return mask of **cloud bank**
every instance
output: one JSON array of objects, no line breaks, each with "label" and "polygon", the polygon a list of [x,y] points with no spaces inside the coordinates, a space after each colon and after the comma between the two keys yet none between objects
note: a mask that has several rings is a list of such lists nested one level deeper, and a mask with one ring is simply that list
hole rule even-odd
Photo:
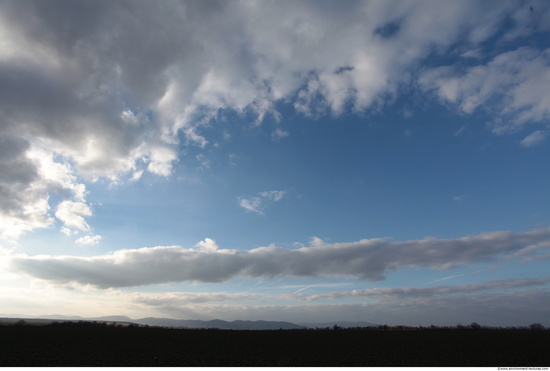
[{"label": "cloud bank", "polygon": [[291,298],[295,298],[307,301],[313,301],[323,299],[329,299],[333,300],[350,297],[357,297],[365,299],[380,299],[385,300],[406,299],[422,297],[429,297],[462,294],[468,294],[494,290],[508,290],[527,287],[540,286],[550,282],[550,278],[542,278],[538,279],[528,279],[520,280],[512,279],[491,281],[480,284],[475,284],[455,286],[443,286],[412,288],[382,288],[358,290],[334,292],[328,292],[320,294],[310,295],[299,293],[288,294],[284,297]]},{"label": "cloud bank", "polygon": [[284,276],[297,277],[352,277],[374,281],[384,279],[387,273],[410,267],[425,267],[435,269],[446,269],[470,263],[494,261],[507,258],[546,259],[545,253],[550,247],[550,228],[521,233],[495,232],[453,239],[430,239],[403,241],[394,241],[390,239],[369,239],[346,243],[327,244],[315,238],[309,247],[294,249],[285,249],[272,246],[246,250],[220,250],[213,240],[206,239],[198,244],[199,249],[187,249],[177,246],[163,246],[130,250],[120,250],[110,254],[92,257],[56,256],[16,256],[11,259],[10,266],[12,270],[58,284],[71,284],[92,285],[100,288],[123,287],[186,281],[209,282],[222,282],[238,277],[261,278],[272,278]]},{"label": "cloud bank", "polygon": [[[268,115],[279,121],[282,116],[275,107],[282,102],[309,117],[378,110],[392,103],[403,89],[414,89],[468,115],[482,108],[497,114],[490,127],[497,135],[533,127],[520,145],[528,147],[539,144],[547,138],[550,97],[548,91],[549,51],[536,45],[504,51],[491,48],[493,38],[506,46],[531,35],[542,35],[550,30],[550,5],[544,0],[527,3],[516,1],[361,1],[327,2],[305,1],[252,2],[230,1],[54,1],[8,0],[0,4],[0,233],[6,238],[15,238],[31,230],[53,226],[58,209],[63,222],[69,221],[79,231],[84,229],[88,212],[67,216],[62,205],[50,205],[52,194],[62,195],[63,201],[86,203],[84,183],[104,178],[114,181],[137,180],[145,173],[170,177],[181,145],[208,146],[210,142],[200,129],[229,111],[253,118],[249,124],[260,125]],[[460,56],[464,67],[450,67],[439,61],[446,55]],[[290,133],[278,128],[272,132],[275,141]],[[251,211],[258,210],[255,199],[243,203]]]},{"label": "cloud bank", "polygon": [[155,300],[156,294],[147,294],[140,296],[121,294],[117,295],[117,300],[128,300],[135,305],[145,305],[149,309],[156,309],[160,313],[177,318],[196,318],[205,319],[220,318],[231,320],[246,318],[252,320],[281,320],[299,323],[326,322],[337,323],[343,319],[363,320],[378,324],[409,325],[416,326],[469,324],[475,321],[484,325],[502,326],[519,325],[525,326],[534,322],[547,323],[547,310],[550,299],[550,291],[538,288],[532,291],[490,292],[475,293],[471,292],[435,295],[433,296],[411,295],[404,300],[398,297],[389,297],[371,302],[351,303],[320,303],[288,304],[266,305],[222,303],[216,303],[216,295],[213,295],[212,302],[184,303],[168,294],[165,299]]}]

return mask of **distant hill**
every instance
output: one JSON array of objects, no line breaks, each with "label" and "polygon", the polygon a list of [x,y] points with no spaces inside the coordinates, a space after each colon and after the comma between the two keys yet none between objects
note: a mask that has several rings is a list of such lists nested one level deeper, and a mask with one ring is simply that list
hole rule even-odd
[{"label": "distant hill", "polygon": [[324,328],[328,327],[331,328],[335,325],[342,328],[366,327],[376,327],[380,324],[376,324],[367,322],[361,322],[339,321],[335,321],[333,322],[310,323],[300,323],[300,325],[309,328]]},{"label": "distant hill", "polygon": [[208,321],[196,320],[178,320],[174,319],[149,317],[130,321],[144,325],[161,326],[179,328],[213,328],[222,329],[245,330],[264,330],[287,329],[303,329],[307,327],[301,326],[290,322],[268,321],[248,321],[236,320],[231,322],[217,319]]},{"label": "distant hill", "polygon": [[90,318],[89,319],[97,321],[105,321],[124,322],[134,322],[134,320],[127,316],[121,315],[117,315],[119,316],[106,316]]}]

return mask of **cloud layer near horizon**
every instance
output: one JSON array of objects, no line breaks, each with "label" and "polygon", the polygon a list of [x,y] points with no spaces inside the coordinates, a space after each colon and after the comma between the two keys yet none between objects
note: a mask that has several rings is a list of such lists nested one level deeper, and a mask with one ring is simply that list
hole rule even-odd
[{"label": "cloud layer near horizon", "polygon": [[[142,304],[173,316],[180,316],[183,312],[190,318],[213,318],[221,313],[228,319],[248,318],[257,319],[273,318],[298,322],[333,321],[340,321],[344,318],[361,318],[379,324],[386,323],[415,325],[471,323],[474,319],[490,325],[528,324],[521,321],[545,321],[545,313],[550,293],[544,286],[549,282],[550,278],[539,279],[509,279],[484,282],[475,285],[387,288],[334,292],[318,295],[294,294],[283,294],[278,296],[279,305],[232,304],[231,300],[253,299],[261,295],[239,294],[230,295],[183,293],[127,293],[115,291],[116,296],[136,304]],[[311,301],[326,299],[340,299],[354,296],[364,302],[358,303],[311,303]],[[293,299],[307,300],[308,304],[299,304],[285,305],[283,301]]]},{"label": "cloud layer near horizon", "polygon": [[[534,46],[503,52],[485,48],[496,35],[503,43],[550,30],[550,5],[544,1],[531,1],[531,8],[520,1],[481,2],[477,1],[356,1],[334,2],[298,1],[257,2],[225,1],[202,2],[198,1],[37,1],[19,0],[0,3],[0,121],[0,234],[5,238],[17,238],[24,233],[55,224],[54,216],[72,228],[71,234],[90,233],[81,242],[95,237],[85,218],[91,216],[84,183],[104,177],[113,181],[138,180],[145,172],[168,177],[178,159],[178,145],[209,146],[211,141],[200,130],[228,110],[244,116],[251,114],[250,125],[258,125],[269,115],[280,121],[276,105],[282,101],[308,117],[382,109],[396,99],[402,89],[414,89],[429,99],[433,97],[466,115],[482,109],[497,115],[490,128],[498,134],[529,130],[521,144],[529,148],[544,141],[549,130],[545,125],[550,113],[550,94],[548,90],[549,51]],[[52,193],[61,196],[65,202],[80,203],[80,213],[62,213],[68,204],[50,205]],[[459,69],[436,62],[438,57],[449,54],[463,59],[466,68]],[[273,129],[274,140],[293,134],[278,127]],[[504,34],[499,33],[505,21],[509,26]]]},{"label": "cloud layer near horizon", "polygon": [[468,294],[494,290],[512,290],[512,289],[545,285],[546,283],[550,282],[550,278],[542,278],[538,279],[511,279],[490,281],[479,284],[474,284],[454,286],[438,286],[426,287],[404,288],[380,288],[359,290],[332,292],[311,295],[300,293],[287,294],[285,297],[290,298],[295,298],[306,301],[314,301],[322,299],[329,299],[333,300],[350,297],[357,297],[365,299],[407,299],[412,298],[441,296],[459,294]]},{"label": "cloud layer near horizon", "polygon": [[466,324],[476,321],[484,325],[506,326],[515,325],[527,325],[534,322],[546,323],[548,303],[550,299],[550,292],[546,290],[542,291],[540,289],[526,292],[467,294],[460,294],[445,296],[417,297],[402,301],[392,300],[370,303],[341,303],[337,304],[311,303],[300,305],[293,304],[289,305],[282,304],[276,305],[209,304],[162,306],[163,313],[174,317],[187,318],[203,318],[208,319],[222,317],[229,320],[246,318],[252,320],[261,320],[266,318],[289,321],[298,323],[325,322],[337,323],[348,318],[352,319],[356,318],[379,324],[407,324],[412,326],[437,324],[454,325],[461,323]]},{"label": "cloud layer near horizon", "polygon": [[238,277],[258,278],[293,277],[354,277],[371,280],[383,280],[387,273],[410,267],[425,267],[435,269],[447,269],[469,263],[494,261],[500,259],[521,257],[529,260],[547,259],[550,246],[550,228],[519,233],[501,231],[454,239],[441,239],[429,238],[421,240],[395,241],[386,238],[361,240],[356,242],[328,244],[318,239],[313,239],[310,246],[293,249],[285,249],[272,246],[246,250],[231,250],[204,248],[199,245],[199,249],[187,249],[177,246],[163,246],[130,250],[120,250],[110,254],[93,257],[53,256],[13,256],[10,263],[11,270],[60,285],[74,284],[89,285],[101,288],[137,286],[141,285],[188,281],[209,282],[222,282]]},{"label": "cloud layer near horizon", "polygon": [[[360,302],[327,302],[322,299],[342,299],[354,291],[332,292],[335,297],[318,298],[314,295],[303,297],[292,294],[266,295],[272,291],[262,292],[261,288],[257,293],[197,292],[131,292],[115,289],[108,290],[88,288],[84,290],[66,290],[47,285],[38,291],[27,288],[0,288],[5,306],[14,301],[33,308],[40,301],[40,311],[27,314],[45,316],[59,311],[60,305],[69,310],[65,313],[78,313],[83,316],[93,317],[123,313],[133,318],[156,316],[186,319],[208,319],[221,318],[228,320],[245,319],[254,320],[281,320],[295,322],[329,322],[338,323],[344,319],[367,321],[380,324],[437,325],[455,325],[459,323],[467,324],[475,321],[482,324],[499,326],[524,325],[535,322],[545,323],[550,293],[547,287],[549,278],[535,279],[508,279],[484,282],[474,285],[390,288],[356,290],[370,295],[354,297]],[[308,300],[307,304],[295,303],[293,299]],[[268,298],[276,298],[277,304],[269,304]]]}]

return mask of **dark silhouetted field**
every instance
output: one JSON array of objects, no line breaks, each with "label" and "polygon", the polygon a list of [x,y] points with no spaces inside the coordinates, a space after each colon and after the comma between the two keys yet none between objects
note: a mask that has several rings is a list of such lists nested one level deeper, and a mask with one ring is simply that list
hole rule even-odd
[{"label": "dark silhouetted field", "polygon": [[0,326],[0,366],[395,366],[441,366],[445,367],[490,366],[550,366],[550,331],[516,330],[474,330],[470,329],[438,330],[378,330],[352,329],[247,331],[233,330],[194,330],[148,327],[131,327],[82,324],[70,325],[19,326],[10,325]]}]

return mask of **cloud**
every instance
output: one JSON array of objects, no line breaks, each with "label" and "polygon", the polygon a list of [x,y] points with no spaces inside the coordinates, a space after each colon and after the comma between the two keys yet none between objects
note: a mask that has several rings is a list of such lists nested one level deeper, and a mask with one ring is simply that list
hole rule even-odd
[{"label": "cloud", "polygon": [[259,197],[245,198],[238,198],[239,206],[246,210],[248,212],[252,212],[260,215],[264,215],[263,205],[266,200],[275,202],[279,201],[283,198],[287,191],[274,190],[272,191],[266,191],[258,193]]},{"label": "cloud", "polygon": [[215,241],[209,238],[205,238],[204,240],[197,243],[196,246],[197,248],[198,246],[201,250],[208,251],[215,251],[219,249],[219,247]]},{"label": "cloud", "polygon": [[73,228],[82,231],[89,231],[90,227],[84,218],[92,215],[92,212],[89,206],[84,203],[80,202],[66,201],[62,201],[57,207],[56,211],[55,216],[64,223],[65,228]]},{"label": "cloud", "polygon": [[181,292],[159,293],[155,294],[151,293],[126,293],[119,290],[118,294],[123,297],[130,299],[133,303],[138,303],[156,307],[169,307],[182,306],[190,304],[235,301],[239,302],[246,300],[261,298],[263,295],[244,293],[235,293],[235,294],[223,292],[198,293],[194,292]]},{"label": "cloud", "polygon": [[275,141],[277,141],[289,135],[289,132],[285,130],[278,128],[272,133],[272,139]]},{"label": "cloud", "polygon": [[199,169],[202,170],[208,169],[210,166],[211,161],[205,156],[201,154],[200,154],[196,156],[195,157],[195,158],[199,164]]},{"label": "cloud", "polygon": [[[419,85],[426,91],[433,91],[444,102],[457,106],[459,110],[466,114],[471,114],[480,107],[495,115],[496,119],[490,124],[492,131],[497,134],[503,134],[515,132],[528,123],[538,123],[547,122],[550,117],[550,94],[546,88],[550,82],[550,49],[539,50],[528,47],[521,47],[515,50],[499,54],[487,63],[467,68],[462,72],[459,66],[444,66],[427,70],[419,77]],[[542,131],[538,131],[532,139],[534,143],[541,140]],[[524,145],[531,142],[528,140]]]},{"label": "cloud", "polygon": [[98,235],[86,235],[75,240],[76,243],[86,245],[94,245],[98,244],[102,237]]},{"label": "cloud", "polygon": [[[353,277],[375,281],[384,279],[387,273],[411,267],[425,267],[435,269],[448,269],[466,264],[518,257],[544,260],[544,255],[536,255],[550,249],[550,229],[543,229],[519,233],[500,231],[453,239],[430,239],[403,241],[395,241],[385,238],[360,240],[356,242],[327,244],[317,239],[312,246],[295,249],[284,249],[273,246],[256,248],[251,250],[202,249],[198,250],[188,249],[177,246],[164,246],[127,250],[120,250],[110,254],[91,257],[59,256],[16,256],[11,258],[11,268],[15,271],[58,284],[69,284],[73,283],[103,287],[122,287],[185,281],[212,282],[223,282],[236,277],[262,278],[289,277]],[[198,245],[212,246],[214,242],[206,240]]]},{"label": "cloud", "polygon": [[547,133],[546,131],[541,130],[537,130],[524,138],[519,144],[525,147],[530,147],[535,146],[539,144],[546,139]]},{"label": "cloud", "polygon": [[239,198],[238,200],[239,206],[246,210],[247,212],[251,212],[259,214],[263,214],[263,210],[261,208],[262,204],[262,200],[261,199],[257,197],[247,199],[243,198]]},{"label": "cloud", "polygon": [[520,288],[545,285],[546,283],[550,282],[550,278],[541,278],[539,279],[529,279],[519,280],[511,279],[490,281],[480,284],[475,284],[455,286],[443,286],[412,288],[381,288],[324,293],[320,294],[310,295],[300,293],[286,294],[284,296],[290,298],[296,298],[307,301],[313,301],[321,299],[338,299],[350,297],[359,297],[365,299],[393,299],[391,300],[421,297],[428,297],[459,294],[467,294],[485,291],[496,290],[508,290],[516,288]]},{"label": "cloud", "polygon": [[[273,3],[226,2],[74,1],[5,1],[0,3],[0,148],[0,173],[11,175],[0,178],[0,228],[3,236],[15,238],[34,229],[52,225],[48,196],[61,192],[63,201],[83,202],[84,183],[100,179],[137,181],[144,172],[166,177],[172,174],[180,145],[205,147],[212,144],[201,130],[228,112],[251,115],[256,126],[268,116],[281,120],[277,105],[283,102],[295,107],[295,111],[315,117],[327,114],[337,116],[349,109],[356,113],[380,109],[394,101],[403,89],[416,84],[418,66],[428,57],[446,55],[460,49],[461,54],[488,47],[486,41],[494,37],[505,43],[549,29],[550,8],[545,0],[531,2],[537,13],[531,15],[522,2],[506,1],[495,4],[475,1],[350,2],[337,6],[330,2],[288,1]],[[461,70],[436,65],[420,76],[421,90],[434,92],[443,101],[457,106],[467,114],[482,106],[502,114],[491,126],[495,133],[506,133],[531,121],[548,121],[548,51],[530,47],[499,54],[487,63]],[[242,207],[259,214],[262,208],[255,199],[242,199]],[[32,152],[40,150],[52,159],[49,169]],[[288,135],[285,130],[275,129],[274,140]],[[501,32],[504,21],[509,31]]]},{"label": "cloud", "polygon": [[53,220],[47,213],[49,209],[47,191],[40,186],[40,181],[37,166],[26,155],[30,145],[25,139],[0,135],[0,232],[3,238],[17,238],[22,234],[35,228],[45,228],[52,224]]},{"label": "cloud", "polygon": [[125,313],[133,318],[154,317],[163,317],[210,320],[216,318],[230,321],[239,319],[285,321],[297,323],[332,322],[330,326],[344,319],[351,321],[366,321],[378,324],[419,326],[468,324],[475,321],[483,325],[502,326],[518,325],[522,327],[537,321],[549,327],[547,308],[550,301],[550,291],[542,289],[529,291],[491,292],[431,296],[427,297],[412,297],[405,300],[380,300],[373,302],[349,303],[294,303],[279,297],[277,304],[255,304],[256,299],[263,300],[267,298],[246,293],[220,293],[168,292],[164,293],[150,292],[131,293],[119,290],[66,290],[44,285],[40,291],[23,288],[10,288],[3,285],[0,289],[4,309],[12,313],[24,311],[21,305],[32,309],[23,314],[45,316],[64,308],[63,314],[72,315],[76,313],[87,317],[106,316],[115,313]]},{"label": "cloud", "polygon": [[[68,236],[73,236],[78,234],[81,232],[90,232],[91,228],[85,219],[85,217],[91,217],[93,214],[92,210],[89,205],[83,202],[77,202],[66,200],[59,203],[56,209],[55,216],[64,224],[61,228],[61,232]],[[75,240],[76,244],[87,245],[97,245],[102,238],[100,235],[86,235]]]},{"label": "cloud", "polygon": [[280,320],[298,323],[330,322],[337,323],[343,319],[354,321],[366,321],[378,324],[423,326],[469,324],[473,322],[491,326],[525,326],[536,321],[548,326],[547,309],[550,299],[550,292],[546,290],[536,290],[471,294],[473,293],[448,295],[422,296],[412,297],[406,300],[384,300],[373,302],[351,303],[318,303],[296,304],[252,305],[225,303],[211,303],[206,301],[201,303],[184,303],[177,300],[171,301],[168,293],[165,303],[159,293],[159,300],[149,303],[145,299],[142,303],[157,310],[164,315],[176,318],[192,318],[205,319],[220,318],[226,320],[233,320],[245,318],[252,320]]},{"label": "cloud", "polygon": [[[47,228],[54,222],[49,213],[49,194],[54,193],[81,202],[85,200],[86,191],[85,184],[79,183],[69,163],[56,161],[54,154],[36,145],[32,145],[28,140],[11,135],[3,135],[0,131],[0,234],[6,238],[17,238],[22,234],[37,228]],[[62,205],[60,215],[64,216]]]},{"label": "cloud", "polygon": [[265,192],[260,192],[260,195],[265,198],[270,200],[277,201],[281,200],[285,194],[287,192],[283,191],[263,191]]},{"label": "cloud", "polygon": [[350,284],[351,283],[319,283],[321,284],[300,285],[286,285],[280,286],[277,288],[284,289],[290,289],[295,290],[294,293],[298,293],[312,288],[328,288],[333,287],[346,286]]}]

